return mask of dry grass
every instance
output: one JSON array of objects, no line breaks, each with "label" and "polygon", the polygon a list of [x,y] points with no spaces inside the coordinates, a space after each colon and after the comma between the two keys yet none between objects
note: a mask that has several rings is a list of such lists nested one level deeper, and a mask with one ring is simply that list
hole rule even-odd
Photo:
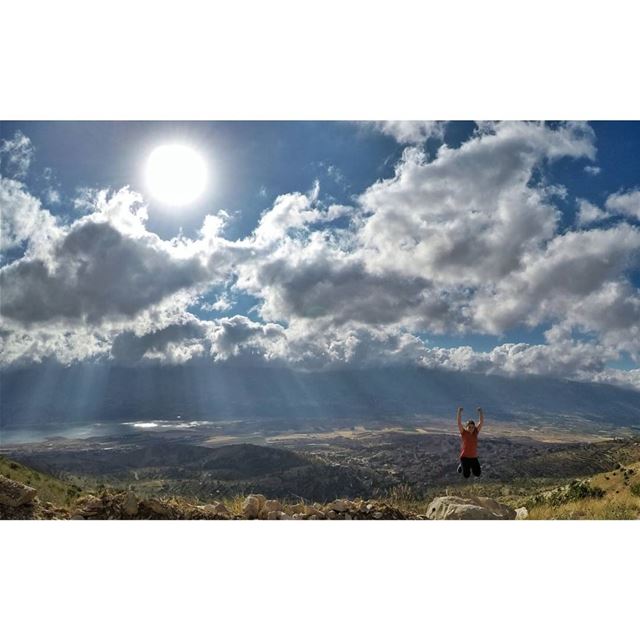
[{"label": "dry grass", "polygon": [[231,514],[238,516],[242,515],[242,506],[245,496],[241,495],[235,495],[237,496],[223,498],[221,501]]},{"label": "dry grass", "polygon": [[0,474],[16,481],[33,487],[37,490],[39,498],[44,502],[50,502],[57,506],[68,506],[74,503],[77,498],[82,494],[82,488],[70,482],[67,482],[32,469],[12,460],[0,455]]},{"label": "dry grass", "polygon": [[604,491],[603,498],[587,498],[571,501],[561,505],[541,504],[532,507],[529,511],[529,519],[574,519],[605,520],[640,519],[640,497],[636,488],[640,480],[640,463],[636,462],[611,471],[596,475],[591,480],[591,485]]},{"label": "dry grass", "polygon": [[633,500],[626,497],[605,497],[601,499],[587,499],[573,502],[558,506],[536,506],[529,511],[529,519],[540,520],[624,520],[637,519],[640,515],[640,505],[637,499]]}]

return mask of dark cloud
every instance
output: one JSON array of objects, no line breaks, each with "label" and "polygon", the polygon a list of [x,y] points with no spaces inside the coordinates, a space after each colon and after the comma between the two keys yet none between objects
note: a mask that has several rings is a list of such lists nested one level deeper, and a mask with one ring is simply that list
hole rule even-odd
[{"label": "dark cloud", "polygon": [[[111,348],[111,355],[116,362],[127,363],[136,363],[143,359],[149,352],[154,352],[159,358],[165,359],[173,353],[168,347],[174,347],[182,350],[197,347],[206,335],[205,328],[196,322],[182,324],[171,325],[163,329],[139,336],[132,332],[128,331],[119,334],[113,341]],[[194,356],[193,351],[189,355]]]},{"label": "dark cloud", "polygon": [[136,238],[128,237],[109,224],[89,221],[75,225],[53,250],[49,259],[23,259],[6,266],[0,273],[0,281],[3,293],[2,314],[6,317],[24,324],[44,322],[61,318],[94,324],[112,315],[121,315],[130,317],[176,292],[202,283],[208,279],[209,273],[198,257],[177,258],[152,237]]}]

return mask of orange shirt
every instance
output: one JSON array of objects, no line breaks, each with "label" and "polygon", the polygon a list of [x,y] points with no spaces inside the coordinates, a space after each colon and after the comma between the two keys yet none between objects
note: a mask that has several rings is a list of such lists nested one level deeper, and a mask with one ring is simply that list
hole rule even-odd
[{"label": "orange shirt", "polygon": [[476,428],[471,432],[464,430],[461,432],[461,443],[462,444],[460,457],[474,458],[478,457],[477,451],[478,431]]}]

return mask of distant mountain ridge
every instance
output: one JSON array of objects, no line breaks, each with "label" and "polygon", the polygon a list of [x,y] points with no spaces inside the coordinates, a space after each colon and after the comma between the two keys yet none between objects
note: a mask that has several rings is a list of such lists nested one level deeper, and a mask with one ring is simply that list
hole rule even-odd
[{"label": "distant mountain ridge", "polygon": [[228,365],[149,366],[133,367],[83,364],[66,367],[56,364],[47,364],[32,368],[5,370],[0,373],[0,426],[36,425],[56,422],[149,420],[158,419],[215,420],[257,418],[289,420],[319,418],[378,419],[393,416],[432,415],[450,417],[456,406],[463,405],[469,414],[481,403],[495,419],[509,420],[528,415],[556,418],[569,417],[622,426],[640,425],[640,392],[610,385],[578,382],[535,376],[507,378],[502,376],[407,367],[313,372],[302,372],[281,368],[236,367]]}]

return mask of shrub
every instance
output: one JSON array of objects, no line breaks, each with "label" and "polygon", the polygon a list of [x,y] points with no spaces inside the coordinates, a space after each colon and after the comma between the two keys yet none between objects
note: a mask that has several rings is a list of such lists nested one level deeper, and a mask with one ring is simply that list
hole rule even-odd
[{"label": "shrub", "polygon": [[559,506],[567,503],[589,498],[601,498],[605,495],[605,491],[599,487],[595,487],[587,482],[579,480],[573,480],[569,485],[555,489],[553,491],[535,496],[528,502],[531,507],[543,505]]},{"label": "shrub", "polygon": [[633,495],[639,497],[640,497],[640,483],[634,483],[634,484],[630,486],[630,490]]},{"label": "shrub", "polygon": [[566,502],[588,498],[600,498],[605,495],[605,491],[598,487],[595,487],[586,482],[575,480],[570,483],[563,500]]}]

